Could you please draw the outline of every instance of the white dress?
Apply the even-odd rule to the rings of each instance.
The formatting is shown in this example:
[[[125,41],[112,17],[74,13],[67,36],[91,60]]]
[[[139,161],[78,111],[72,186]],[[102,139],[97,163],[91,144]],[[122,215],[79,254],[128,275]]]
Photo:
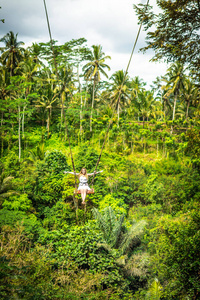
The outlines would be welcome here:
[[[89,187],[87,178],[85,176],[81,175],[79,178],[79,183],[78,190],[84,189],[89,190],[91,190],[91,188]]]

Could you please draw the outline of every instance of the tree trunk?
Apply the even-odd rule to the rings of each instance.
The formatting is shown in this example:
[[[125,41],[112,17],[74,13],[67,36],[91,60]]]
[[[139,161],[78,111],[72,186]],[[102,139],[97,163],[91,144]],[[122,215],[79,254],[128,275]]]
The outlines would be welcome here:
[[[86,90],[84,104],[84,108],[86,105],[87,95],[88,87],[87,83],[88,83],[86,80]]]
[[[50,118],[51,112],[49,107],[48,111],[47,124],[47,129],[48,135],[47,135],[49,138],[50,124]]]
[[[172,121],[174,121],[175,117],[176,104],[177,100],[177,94],[175,94],[174,102],[173,111]]]
[[[61,96],[61,128],[63,124],[64,112],[64,102],[65,96],[64,91],[62,91]]]
[[[20,110],[20,106],[18,106],[18,135],[19,149],[19,163],[21,159],[21,121]]]
[[[186,116],[186,120],[187,122],[189,111],[189,109],[190,101],[187,101],[187,105]]]
[[[2,111],[1,116],[1,127],[3,124],[3,119],[4,115]]]
[[[175,117],[176,104],[177,100],[177,94],[175,94],[174,101],[173,112],[172,121],[174,121]],[[172,134],[173,130],[173,125],[171,125],[171,129],[170,133]]]
[[[143,129],[144,129],[145,117],[144,115],[143,118]]]
[[[82,135],[82,111],[83,101],[82,96],[81,92],[82,94],[82,89],[80,80],[79,71],[79,64],[77,67],[77,74],[79,85],[79,92],[81,97],[81,101],[80,114],[80,135]]]
[[[24,105],[23,108],[22,122],[22,129],[23,139],[24,137],[24,129],[25,115],[25,111],[26,105]]]
[[[94,77],[93,88],[92,103],[91,113],[90,120],[90,133],[92,130],[92,118],[93,114],[94,102],[95,88],[95,79]]]
[[[3,137],[3,133],[2,132],[1,139],[1,157],[3,157],[4,147]]]
[[[119,101],[118,103],[117,109],[118,121],[118,128],[119,126]]]
[[[157,158],[158,156],[159,149],[158,138],[157,139]]]
[[[81,102],[80,115],[80,135],[82,135],[83,128],[82,127],[82,118],[83,120],[82,111],[83,102],[82,99],[82,94],[81,97]]]

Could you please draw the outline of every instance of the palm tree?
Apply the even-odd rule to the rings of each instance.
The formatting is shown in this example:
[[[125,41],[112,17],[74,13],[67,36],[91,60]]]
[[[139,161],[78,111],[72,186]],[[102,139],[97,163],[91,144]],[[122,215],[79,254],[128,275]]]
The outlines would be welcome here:
[[[42,48],[39,44],[35,43],[32,43],[32,46],[28,47],[27,50],[29,51],[30,55],[33,59],[34,63],[40,66],[44,66],[44,64],[41,59],[42,53],[41,55]]]
[[[190,78],[187,78],[185,81],[184,99],[184,100],[186,104],[186,121],[188,118],[189,112],[189,108],[190,104],[196,100],[198,97],[199,99],[200,94],[199,90],[196,85],[192,82]]]
[[[14,71],[23,57],[24,52],[24,48],[20,47],[25,43],[21,41],[18,42],[17,39],[17,33],[15,36],[14,34],[11,30],[10,32],[6,34],[3,38],[0,39],[0,43],[1,42],[5,43],[5,47],[0,47],[0,51],[2,52],[1,59],[3,65],[5,65],[8,69],[10,73],[10,76],[13,76],[14,72]]]
[[[10,92],[7,88],[7,87],[10,83],[10,79],[9,74],[6,68],[5,68],[1,66],[0,69],[0,100],[2,101],[1,106],[1,127],[3,124],[4,113],[6,101],[8,99]]]
[[[143,90],[144,90],[144,86],[147,84],[143,82],[142,79],[141,80],[138,76],[134,76],[136,77],[130,82],[130,85],[132,90],[132,94],[135,99],[139,98],[138,97],[139,92]]]
[[[144,127],[145,118],[147,118],[147,122],[148,121],[151,114],[153,114],[154,109],[155,105],[155,100],[152,92],[143,90],[139,92],[138,97],[136,104],[142,117],[143,121],[143,129]]]
[[[93,49],[93,53],[91,54],[90,61],[83,67],[84,75],[86,79],[86,81],[90,80],[92,81],[93,79],[93,84],[92,103],[90,119],[90,131],[92,131],[92,118],[94,105],[95,89],[96,85],[97,85],[101,78],[101,74],[103,74],[107,79],[108,77],[108,76],[104,70],[106,67],[109,71],[110,69],[110,68],[105,62],[106,59],[111,59],[111,57],[109,56],[105,56],[105,54],[102,50],[102,46],[100,45],[93,45],[92,47]]]
[[[98,209],[94,208],[92,210],[94,217],[97,221],[98,226],[103,235],[103,238],[105,242],[105,247],[110,248],[108,247],[119,249],[120,256],[128,253],[133,245],[133,244],[137,245],[136,241],[143,231],[144,227],[146,223],[144,220],[134,223],[128,231],[125,228],[123,224],[124,219],[124,215],[122,215],[117,217],[112,207],[108,206],[100,213]]]
[[[134,76],[136,77],[130,82],[131,92],[131,105],[132,103],[134,108],[133,111],[137,110],[138,120],[139,122],[139,111],[137,107],[137,105],[135,105],[138,101],[138,96],[140,92],[144,91],[144,86],[147,84],[143,82],[142,79],[141,80],[138,76]]]
[[[32,83],[37,80],[38,71],[40,66],[39,64],[35,63],[33,59],[30,57],[29,57],[25,60],[20,62],[16,70],[19,70],[23,79],[25,83],[25,93],[24,91],[25,96],[25,100],[23,104],[22,117],[22,132],[24,138],[24,130],[25,114],[25,110],[28,102],[26,100],[31,90],[31,83]]]
[[[165,97],[169,98],[172,94],[174,99],[173,103],[173,107],[172,122],[175,118],[176,106],[178,98],[181,93],[181,89],[184,88],[185,77],[184,72],[184,67],[182,63],[178,62],[174,63],[174,65],[173,63],[167,71],[166,78],[167,76],[167,84],[164,86],[162,87],[164,88],[166,92],[164,96]],[[173,130],[173,127],[171,127],[171,134]]]
[[[114,102],[118,101],[117,109],[118,119],[118,128],[119,126],[119,122],[120,106],[123,107],[128,104],[130,104],[130,97],[129,95],[130,91],[130,87],[129,89],[130,84],[128,76],[125,77],[123,70],[120,70],[116,72],[111,76],[111,81],[112,79],[113,83],[111,87],[111,98],[113,103],[116,103]]]
[[[61,101],[61,127],[63,123],[63,119],[65,120],[64,116],[64,112],[66,96],[67,94],[71,93],[74,88],[73,79],[73,70],[71,66],[70,65],[68,66],[63,66],[59,67],[59,71],[58,69],[60,81],[59,82],[59,89]]]

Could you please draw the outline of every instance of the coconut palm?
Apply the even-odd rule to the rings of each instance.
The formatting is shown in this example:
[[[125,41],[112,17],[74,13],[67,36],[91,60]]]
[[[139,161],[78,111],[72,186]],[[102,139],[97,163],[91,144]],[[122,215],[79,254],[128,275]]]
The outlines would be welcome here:
[[[117,108],[118,122],[118,127],[119,125],[119,121],[120,107],[122,107],[124,108],[125,106],[130,104],[130,84],[128,76],[125,77],[124,71],[122,70],[120,70],[116,72],[111,76],[111,79],[113,82],[111,86],[111,97],[112,103],[114,103],[118,102]]]
[[[163,86],[163,87],[166,92],[164,96],[164,97],[169,98],[172,96],[173,96],[173,107],[172,122],[175,118],[176,106],[178,98],[181,93],[181,89],[184,88],[185,77],[184,70],[184,65],[179,62],[175,62],[177,63],[172,64],[168,70],[167,71],[166,77],[167,79],[167,84]]]
[[[32,43],[32,46],[28,47],[27,49],[30,54],[30,55],[33,59],[34,63],[40,66],[44,66],[44,64],[41,59],[42,54],[41,53],[42,48],[39,44],[35,43]]]
[[[142,79],[140,79],[137,75],[130,83],[131,88],[132,92],[132,97],[133,95],[134,99],[137,99],[138,97],[139,92],[145,89],[144,88],[144,87],[146,83],[143,82]]]
[[[110,69],[110,68],[105,62],[106,59],[111,59],[111,57],[109,56],[105,56],[105,54],[102,50],[102,46],[100,45],[94,45],[92,46],[93,50],[93,53],[91,54],[90,61],[83,67],[84,75],[86,79],[86,81],[90,80],[93,81],[92,103],[90,119],[90,131],[92,131],[92,118],[94,105],[95,89],[101,78],[101,74],[103,74],[107,79],[108,77],[108,76],[104,70],[106,67],[109,71]]]
[[[9,74],[7,69],[1,66],[0,69],[0,92],[1,110],[1,127],[3,124],[4,113],[6,102],[6,100],[9,96],[10,92],[7,88],[10,82],[10,79]]]
[[[184,100],[186,104],[186,120],[188,119],[189,113],[189,108],[190,104],[198,99],[199,99],[200,95],[199,89],[197,87],[191,80],[192,79],[187,78],[185,81],[184,98]]]
[[[151,115],[153,114],[154,118],[155,116],[153,113],[156,103],[156,102],[153,96],[153,93],[149,91],[144,91],[146,90],[139,92],[136,104],[137,108],[138,106],[139,113],[142,117],[143,121],[143,129],[144,127],[145,118],[146,118],[148,122],[150,116]]]
[[[107,207],[100,213],[98,209],[94,208],[92,210],[94,217],[97,221],[98,226],[103,235],[103,238],[105,242],[105,247],[110,248],[108,247],[114,248],[119,250],[120,255],[123,255],[129,252],[132,247],[137,244],[138,238],[142,233],[146,223],[144,220],[134,223],[128,231],[125,228],[123,224],[124,219],[124,215],[117,216],[111,206]]]
[[[13,76],[15,70],[19,63],[22,59],[24,54],[24,48],[20,47],[25,43],[21,41],[18,42],[17,39],[17,33],[15,36],[14,34],[11,30],[10,32],[6,34],[3,38],[0,39],[0,43],[1,42],[5,43],[5,47],[0,47],[0,51],[2,52],[1,58],[2,64],[6,66],[8,69],[10,73],[10,76]]]
[[[74,80],[73,75],[73,70],[71,66],[69,65],[67,66],[61,66],[58,71],[60,80],[59,81],[59,88],[61,103],[60,101],[61,113],[61,125],[62,127],[64,116],[64,112],[66,96],[67,94],[71,94],[74,89],[75,89],[73,81]]]

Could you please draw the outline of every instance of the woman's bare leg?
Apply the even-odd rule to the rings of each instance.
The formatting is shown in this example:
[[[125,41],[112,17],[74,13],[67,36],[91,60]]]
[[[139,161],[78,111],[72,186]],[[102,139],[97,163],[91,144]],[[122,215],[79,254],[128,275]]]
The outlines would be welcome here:
[[[85,204],[86,193],[88,191],[84,189],[81,189],[82,205],[83,204]]]

